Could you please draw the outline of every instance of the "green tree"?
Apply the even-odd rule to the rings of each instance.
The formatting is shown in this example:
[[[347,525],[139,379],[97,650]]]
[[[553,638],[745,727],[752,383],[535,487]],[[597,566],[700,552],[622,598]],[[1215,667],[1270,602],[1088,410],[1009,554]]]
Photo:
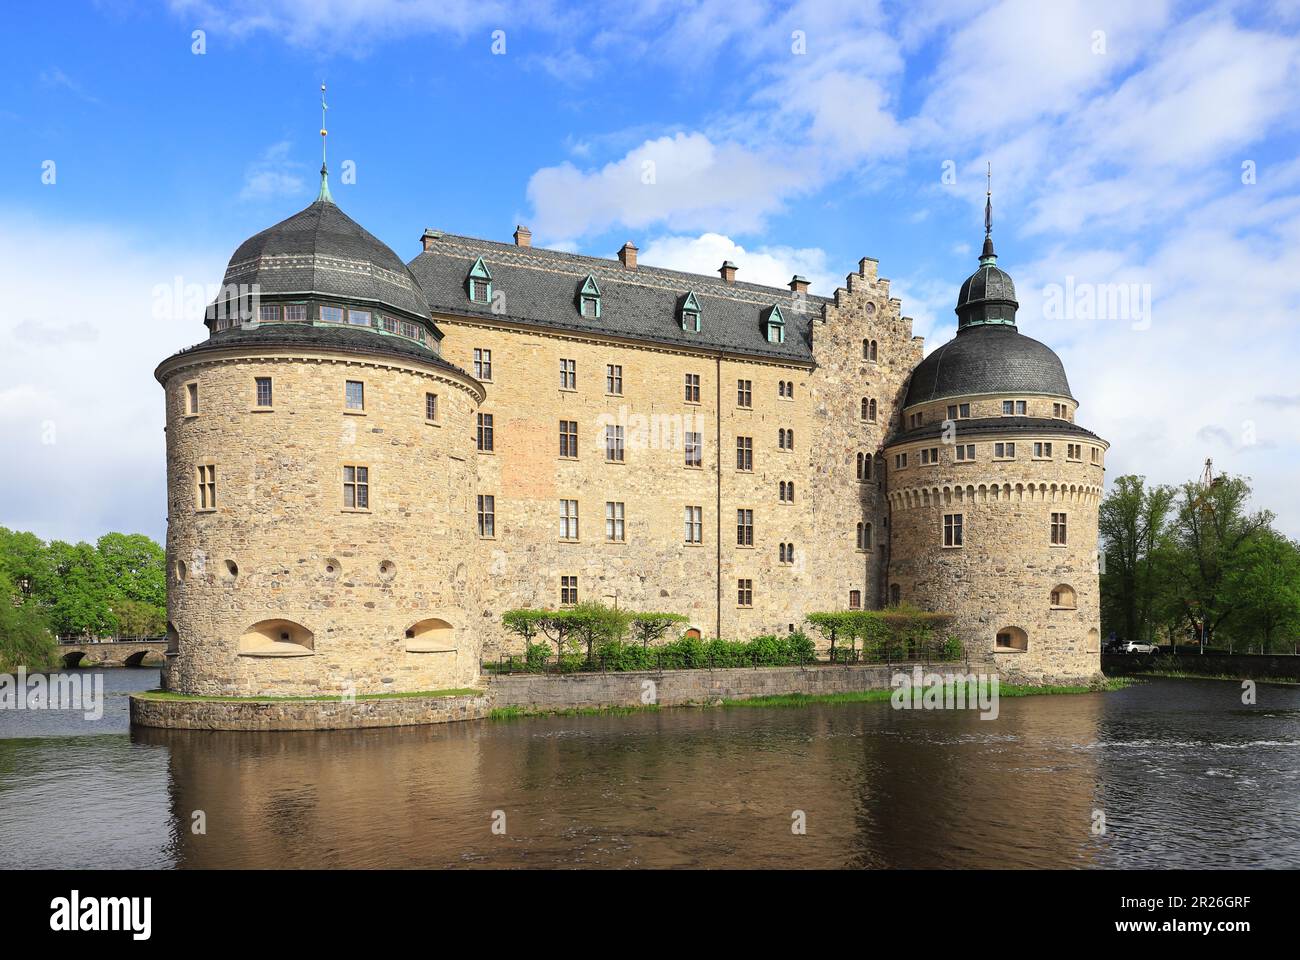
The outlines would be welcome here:
[[[1174,499],[1174,488],[1160,485],[1146,489],[1144,477],[1127,475],[1117,478],[1099,509],[1099,526],[1105,558],[1105,571],[1101,576],[1103,628],[1129,641],[1153,636],[1155,614],[1169,581],[1162,575],[1167,559],[1169,515]]]
[[[98,540],[97,550],[102,560],[107,578],[117,594],[125,599],[149,604],[160,610],[165,610],[166,598],[165,554],[163,548],[143,534],[125,534],[113,532],[104,535]]]
[[[577,605],[569,611],[573,634],[576,639],[585,646],[588,664],[593,663],[594,648],[600,643],[612,641],[620,641],[626,636],[631,617],[628,612],[593,601],[587,601]]]
[[[651,643],[658,643],[674,625],[689,622],[689,617],[675,613],[646,612],[632,614],[630,624],[633,638],[641,643],[643,650],[648,648]]]
[[[1251,538],[1243,545],[1237,564],[1230,569],[1227,578],[1227,591],[1236,601],[1238,613],[1237,620],[1250,635],[1258,639],[1260,653],[1272,652],[1276,640],[1288,652],[1296,652],[1297,639],[1300,635],[1300,546],[1272,529],[1266,529]]]
[[[102,636],[110,634],[118,626],[113,610],[114,594],[103,559],[95,548],[86,543],[70,544],[54,540],[49,545],[51,582],[39,589],[41,603],[48,610],[50,627],[58,635],[79,635]]]
[[[45,620],[44,613],[33,600],[22,598],[7,573],[0,572],[0,670],[7,673],[23,667],[30,671],[52,670],[58,663],[57,650]]]

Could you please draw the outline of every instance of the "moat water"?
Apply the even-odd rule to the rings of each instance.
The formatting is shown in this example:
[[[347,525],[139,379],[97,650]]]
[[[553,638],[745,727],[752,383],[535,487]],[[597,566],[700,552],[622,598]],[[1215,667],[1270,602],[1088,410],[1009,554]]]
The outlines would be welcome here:
[[[1300,687],[1259,686],[1256,706],[1242,706],[1239,683],[1159,679],[1108,694],[1004,698],[996,721],[969,712],[895,711],[886,703],[798,708],[675,709],[634,715],[474,722],[423,728],[321,733],[224,733],[128,729],[126,694],[158,685],[157,670],[103,670],[108,698],[103,718],[92,722],[75,713],[0,710],[0,868],[459,867],[832,867],[1300,867]],[[198,810],[206,820],[206,834],[192,831]],[[800,810],[807,833],[791,831]]]

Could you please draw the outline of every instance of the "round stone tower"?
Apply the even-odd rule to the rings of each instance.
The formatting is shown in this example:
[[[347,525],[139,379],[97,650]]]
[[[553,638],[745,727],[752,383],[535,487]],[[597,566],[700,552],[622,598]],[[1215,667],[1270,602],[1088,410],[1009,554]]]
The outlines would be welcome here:
[[[331,201],[322,170],[321,196],[306,209],[244,242],[229,262],[222,291],[207,312],[208,339],[163,361],[154,374],[165,389],[168,486],[168,688],[182,693],[257,696],[417,691],[469,686],[477,678],[479,658],[475,629],[474,426],[483,386],[440,356],[440,334],[418,282],[394,252],[350,219]]]
[[[1026,681],[1087,680],[1100,671],[1098,556],[1098,512],[1107,442],[1074,422],[1077,406],[1060,360],[1049,347],[1018,332],[1015,322],[1017,305],[1012,278],[999,267],[988,231],[977,270],[962,285],[957,304],[957,336],[925,357],[912,374],[896,431],[885,447],[891,538],[887,577],[890,600],[956,615],[954,628],[975,665]]]

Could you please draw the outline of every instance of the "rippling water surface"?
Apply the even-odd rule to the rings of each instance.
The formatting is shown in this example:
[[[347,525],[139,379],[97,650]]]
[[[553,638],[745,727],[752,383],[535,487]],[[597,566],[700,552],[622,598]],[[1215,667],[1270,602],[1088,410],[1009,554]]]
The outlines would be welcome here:
[[[0,867],[976,867],[1300,867],[1300,687],[1259,686],[1257,706],[1242,706],[1239,683],[1160,679],[1113,693],[1002,699],[999,719],[985,722],[972,712],[893,711],[887,703],[797,708],[678,709],[626,716],[532,719],[373,731],[287,734],[128,730],[126,692],[157,686],[157,670],[103,670],[108,698],[103,719],[91,723],[72,713],[0,711]],[[806,815],[806,835],[791,833],[795,810]],[[190,830],[196,810],[206,815],[206,836]],[[491,833],[495,810],[505,814],[505,835]],[[1105,819],[1105,834],[1093,833],[1099,810]]]

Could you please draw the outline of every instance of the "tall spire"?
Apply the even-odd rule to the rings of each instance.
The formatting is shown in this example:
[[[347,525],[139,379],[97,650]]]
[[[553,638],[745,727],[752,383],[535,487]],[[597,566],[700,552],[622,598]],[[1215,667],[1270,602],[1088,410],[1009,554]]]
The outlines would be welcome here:
[[[323,201],[332,203],[332,197],[329,190],[326,160],[326,144],[327,132],[325,120],[327,106],[325,98],[326,85],[321,83],[321,103],[322,117],[320,133],[322,138],[322,154],[321,181],[317,202]]]
[[[988,165],[986,176],[985,236],[980,261],[980,265],[990,265],[996,261],[996,255],[991,238],[991,160]]]

